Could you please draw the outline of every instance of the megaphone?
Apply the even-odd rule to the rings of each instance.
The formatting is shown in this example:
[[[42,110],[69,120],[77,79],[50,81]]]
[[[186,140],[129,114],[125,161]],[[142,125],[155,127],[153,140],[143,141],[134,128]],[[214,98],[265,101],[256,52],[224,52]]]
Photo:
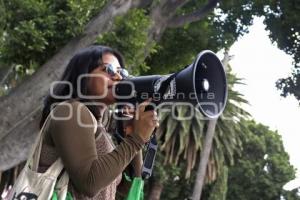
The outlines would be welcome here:
[[[227,84],[225,72],[223,65],[216,55],[216,54],[209,50],[204,50],[197,55],[193,63],[189,65],[179,72],[167,75],[156,75],[132,77],[121,81],[115,85],[114,94],[117,102],[140,103],[151,97],[152,97],[154,103],[158,104],[162,102],[188,102],[197,107],[204,116],[211,118],[217,118],[223,111],[225,107],[227,98]]]
[[[121,81],[113,87],[114,96],[118,102],[125,103],[140,103],[151,97],[154,104],[158,104],[165,102],[188,102],[195,106],[205,116],[211,118],[217,118],[223,111],[225,107],[227,99],[227,84],[225,72],[223,65],[216,55],[216,54],[208,50],[206,50],[199,53],[196,57],[193,63],[189,65],[179,72],[167,75],[157,75],[132,77]],[[157,149],[157,143],[155,135],[154,133],[149,142],[142,170],[142,178],[145,179],[151,176]]]

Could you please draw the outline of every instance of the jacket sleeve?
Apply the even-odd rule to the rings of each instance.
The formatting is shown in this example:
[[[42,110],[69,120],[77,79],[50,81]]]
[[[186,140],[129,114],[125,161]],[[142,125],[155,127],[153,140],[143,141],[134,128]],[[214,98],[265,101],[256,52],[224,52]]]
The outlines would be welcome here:
[[[97,194],[102,189],[110,184],[124,169],[130,162],[136,154],[142,147],[144,143],[140,136],[136,134],[129,135],[125,137],[124,141],[119,144],[112,152],[99,156],[97,155],[94,131],[93,123],[93,119],[87,107],[79,102],[75,101],[64,104],[61,104],[56,107],[52,114],[49,126],[49,131],[53,140],[56,149],[64,164],[65,168],[68,172],[71,180],[77,191],[87,196],[91,197]]]

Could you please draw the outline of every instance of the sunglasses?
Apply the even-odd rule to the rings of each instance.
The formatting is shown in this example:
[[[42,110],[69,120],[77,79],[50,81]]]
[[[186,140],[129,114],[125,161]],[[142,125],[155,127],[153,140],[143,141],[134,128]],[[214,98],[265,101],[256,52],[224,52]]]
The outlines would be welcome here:
[[[105,70],[109,75],[114,76],[115,76],[117,72],[119,74],[123,77],[121,78],[126,78],[130,75],[129,74],[127,70],[123,68],[119,68],[117,69],[110,64],[108,63],[104,63],[106,64],[101,65],[105,67]]]

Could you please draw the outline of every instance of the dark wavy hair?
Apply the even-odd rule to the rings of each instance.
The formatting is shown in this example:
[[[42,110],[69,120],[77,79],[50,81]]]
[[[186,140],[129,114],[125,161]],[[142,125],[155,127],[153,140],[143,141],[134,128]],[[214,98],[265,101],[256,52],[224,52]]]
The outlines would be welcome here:
[[[107,53],[113,54],[118,60],[121,66],[124,67],[124,60],[122,55],[116,50],[106,46],[97,45],[93,45],[83,49],[74,55],[68,64],[60,80],[66,82],[70,83],[73,88],[70,100],[71,99],[77,99],[82,102],[87,102],[92,100],[83,99],[79,97],[77,89],[77,80],[80,75],[87,74],[89,73],[102,64],[102,56]],[[49,93],[44,101],[44,107],[42,112],[42,116],[40,122],[40,129],[44,122],[51,111],[52,105],[67,100],[66,98],[56,98]],[[57,96],[65,96],[70,94],[70,88],[68,84],[56,84],[53,89],[53,93]],[[88,95],[87,81],[86,77],[81,80],[81,94]],[[97,108],[91,105],[87,105],[88,109],[92,112],[96,119],[100,119],[100,114]]]

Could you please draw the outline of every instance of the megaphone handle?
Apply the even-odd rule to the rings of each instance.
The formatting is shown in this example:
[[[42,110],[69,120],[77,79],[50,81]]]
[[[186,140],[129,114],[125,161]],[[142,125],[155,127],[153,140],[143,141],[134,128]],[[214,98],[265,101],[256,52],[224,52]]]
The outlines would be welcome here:
[[[145,157],[142,170],[142,178],[144,179],[148,179],[152,174],[152,172],[156,155],[158,145],[157,142],[155,134],[154,133],[150,140],[148,146]]]
[[[155,129],[148,145],[148,146],[145,157],[142,170],[142,178],[144,179],[148,179],[152,174],[154,163],[158,146],[157,142],[156,135],[155,136],[156,129]],[[159,93],[163,95],[166,91],[166,90],[172,79],[176,76],[178,72],[176,73],[175,73],[170,76],[164,81],[159,89],[158,93]],[[152,110],[154,110],[155,109],[153,105],[148,105],[147,107],[146,105],[145,111]],[[156,102],[157,104],[160,102]]]

